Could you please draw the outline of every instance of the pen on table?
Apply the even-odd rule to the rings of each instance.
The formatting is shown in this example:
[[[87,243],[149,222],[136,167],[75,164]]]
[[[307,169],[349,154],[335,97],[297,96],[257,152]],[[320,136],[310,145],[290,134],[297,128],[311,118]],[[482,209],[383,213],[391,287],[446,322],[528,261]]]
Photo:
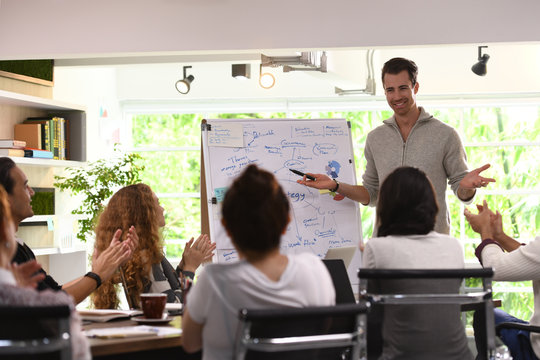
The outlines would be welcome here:
[[[314,176],[308,175],[300,171],[293,169],[288,169],[292,172],[300,176],[306,176],[306,178],[311,180],[314,181],[316,180]]]

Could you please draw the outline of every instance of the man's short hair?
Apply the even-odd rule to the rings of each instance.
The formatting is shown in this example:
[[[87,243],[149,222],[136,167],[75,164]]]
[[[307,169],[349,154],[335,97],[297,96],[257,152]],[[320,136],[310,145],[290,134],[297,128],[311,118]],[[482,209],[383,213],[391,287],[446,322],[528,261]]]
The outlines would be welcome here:
[[[8,194],[12,194],[14,183],[11,175],[11,171],[16,165],[12,159],[8,157],[0,157],[0,183],[4,188]]]
[[[410,80],[414,87],[417,81],[418,68],[416,64],[411,60],[403,58],[398,57],[389,60],[385,63],[382,69],[382,82],[384,87],[384,77],[386,73],[394,75],[398,74],[404,70],[408,72]]]

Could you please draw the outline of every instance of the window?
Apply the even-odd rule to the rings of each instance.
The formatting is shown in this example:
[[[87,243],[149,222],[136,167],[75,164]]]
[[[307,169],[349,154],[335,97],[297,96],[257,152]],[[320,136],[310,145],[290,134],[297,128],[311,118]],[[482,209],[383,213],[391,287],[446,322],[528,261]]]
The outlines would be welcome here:
[[[178,262],[184,243],[200,233],[200,123],[203,118],[345,118],[351,121],[358,184],[365,167],[363,149],[367,133],[392,114],[383,100],[373,101],[366,105],[354,100],[347,103],[341,100],[334,102],[330,101],[313,103],[289,102],[280,102],[231,106],[226,102],[209,105],[213,108],[202,108],[197,105],[183,106],[181,110],[178,105],[169,106],[166,112],[153,105],[138,104],[134,107],[126,106],[126,118],[131,130],[127,137],[132,150],[142,154],[146,167],[143,180],[153,188],[165,208],[166,226],[164,233],[167,255],[173,264]],[[538,160],[535,156],[540,151],[540,103],[496,105],[460,101],[448,101],[443,105],[420,101],[430,113],[440,120],[456,128],[460,134],[467,153],[469,166],[475,168],[489,162],[493,168],[485,172],[495,178],[498,182],[479,192],[477,200],[486,199],[491,207],[500,211],[503,215],[505,232],[526,243],[533,239],[540,227],[540,168]],[[503,307],[517,317],[527,319],[531,317],[533,306],[531,282],[503,283],[494,284],[495,297],[503,300]],[[452,234],[463,243],[467,263],[477,263],[474,253],[475,245],[479,243],[478,237],[468,226],[463,215],[464,205],[448,190],[448,197],[452,226]],[[361,212],[364,239],[371,237],[374,217],[374,209],[362,206]],[[232,107],[249,109],[249,114],[230,111]],[[323,108],[341,110],[334,112],[305,110]]]

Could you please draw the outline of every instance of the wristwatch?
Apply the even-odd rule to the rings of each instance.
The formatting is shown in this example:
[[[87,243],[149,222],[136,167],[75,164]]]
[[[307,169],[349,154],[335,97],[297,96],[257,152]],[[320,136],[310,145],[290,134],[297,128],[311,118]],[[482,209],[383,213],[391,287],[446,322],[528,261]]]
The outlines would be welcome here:
[[[333,192],[337,192],[339,188],[340,184],[336,179],[333,179],[333,180],[336,184],[335,188],[334,188],[329,191]]]
[[[97,284],[96,289],[100,287],[102,283],[102,281],[99,275],[95,273],[90,271],[83,276],[91,278],[96,281]]]

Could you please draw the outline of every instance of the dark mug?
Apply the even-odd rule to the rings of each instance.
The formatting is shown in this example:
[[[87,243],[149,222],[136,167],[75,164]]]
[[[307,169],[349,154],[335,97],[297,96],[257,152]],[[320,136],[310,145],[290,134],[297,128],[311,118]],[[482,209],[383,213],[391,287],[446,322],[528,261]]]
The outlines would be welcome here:
[[[141,305],[143,312],[145,318],[150,319],[161,319],[163,316],[163,314],[167,300],[167,295],[162,293],[144,293],[140,295]]]

